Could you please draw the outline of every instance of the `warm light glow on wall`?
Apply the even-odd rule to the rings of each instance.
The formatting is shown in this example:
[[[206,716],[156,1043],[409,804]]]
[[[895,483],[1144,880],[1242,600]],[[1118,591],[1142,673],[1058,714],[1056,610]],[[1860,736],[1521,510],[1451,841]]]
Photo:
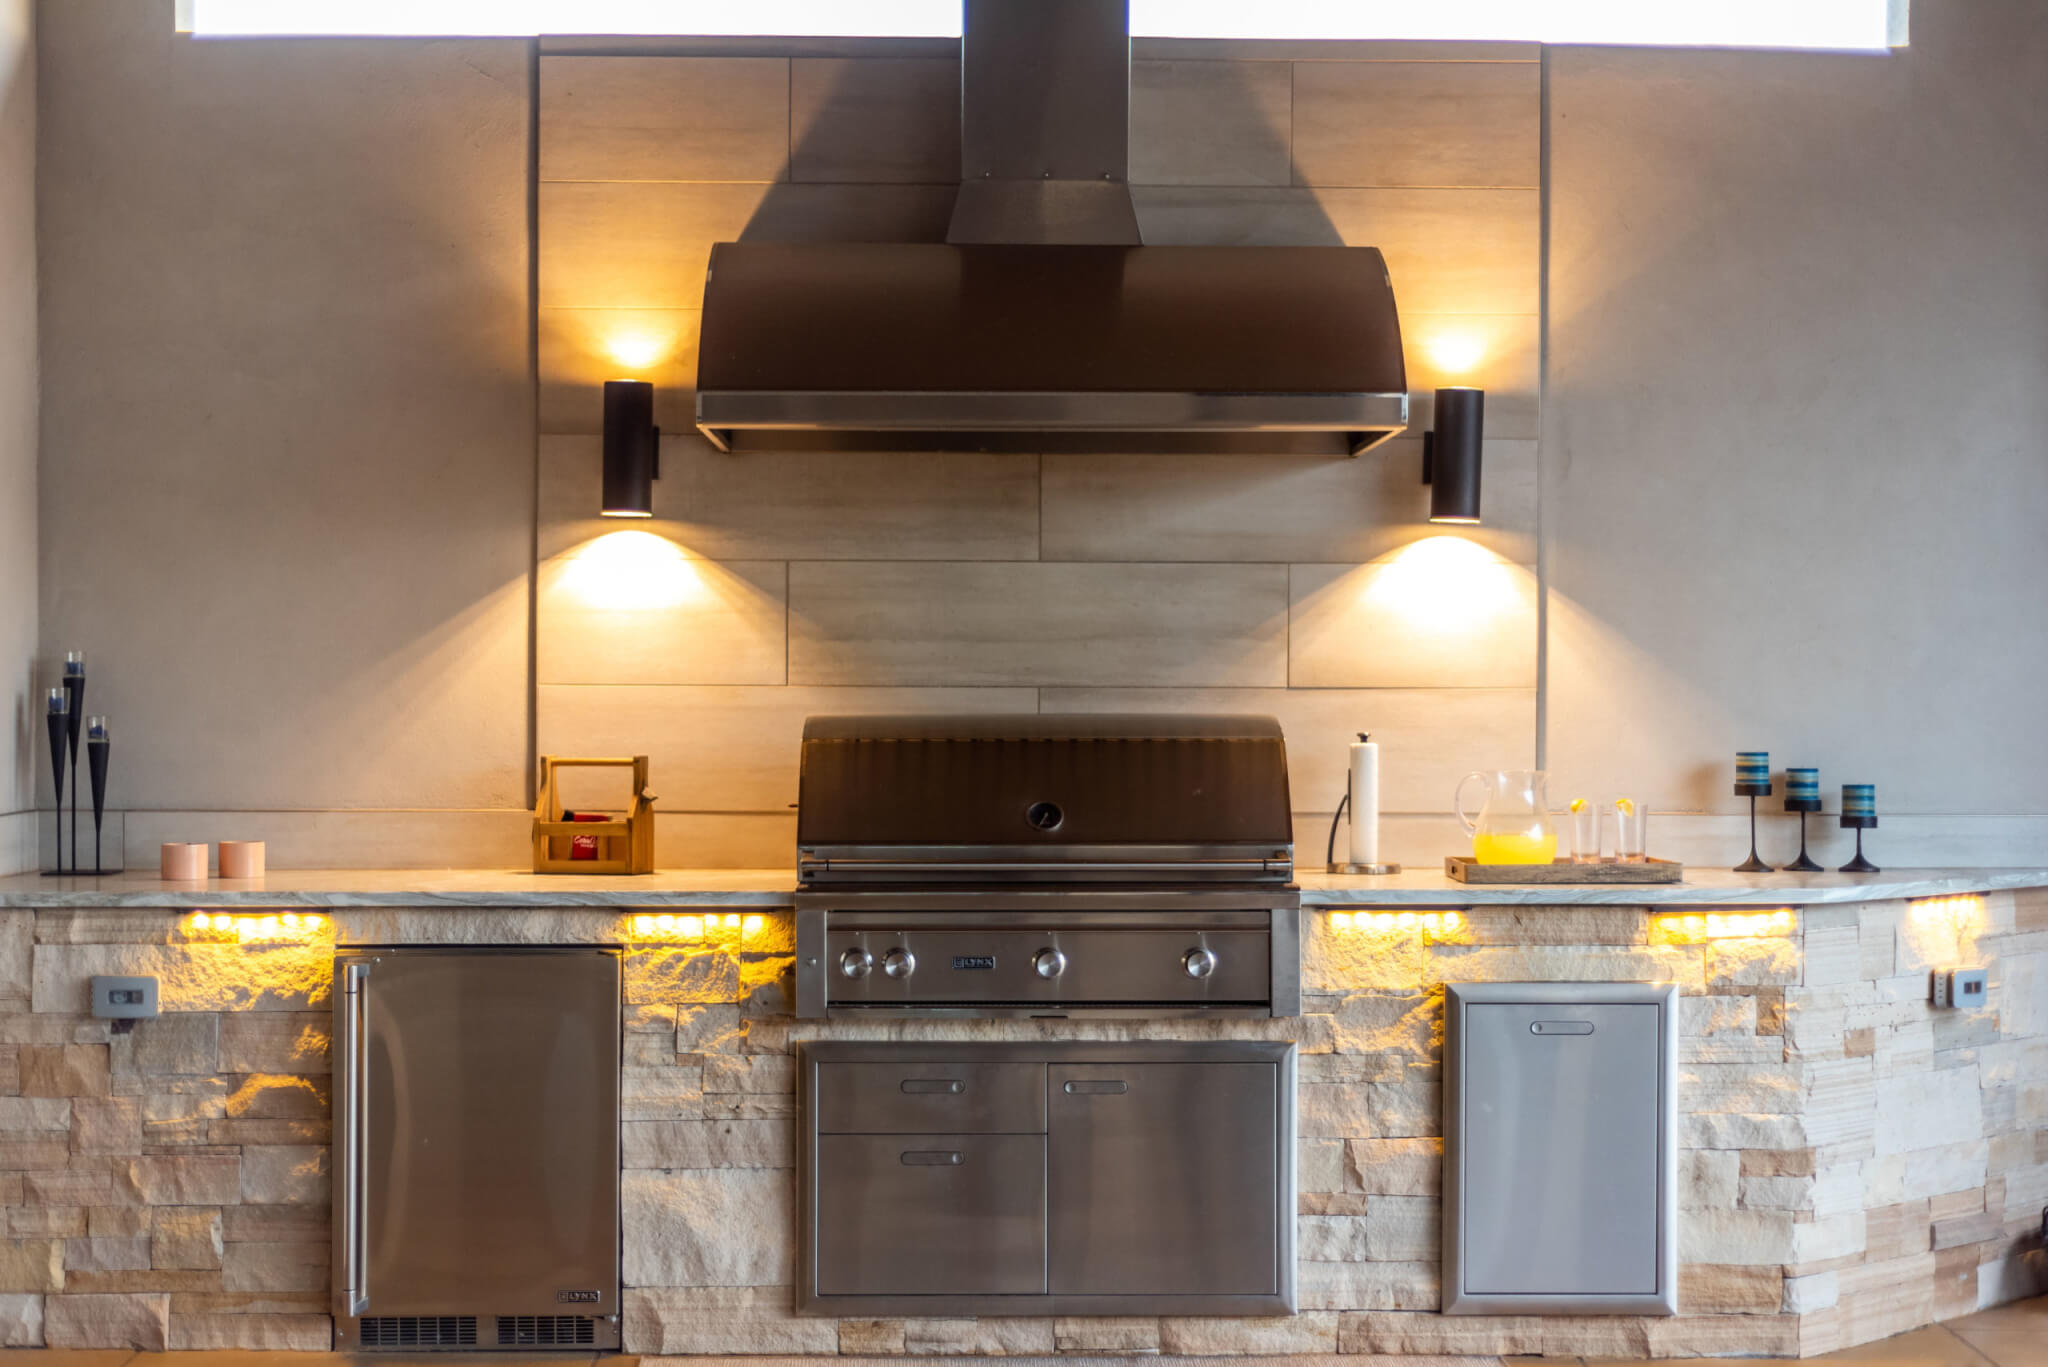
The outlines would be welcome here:
[[[737,940],[742,942],[757,939],[766,928],[766,919],[760,914],[722,913],[637,913],[628,922],[629,938],[640,942],[681,944]]]
[[[676,339],[659,335],[648,331],[628,331],[608,337],[605,342],[605,350],[612,360],[631,371],[648,371],[670,357],[676,347]]]
[[[318,913],[266,912],[251,914],[199,911],[186,918],[185,929],[190,938],[245,943],[299,943],[319,937],[328,927],[327,919]]]
[[[1369,911],[1339,911],[1329,912],[1328,919],[1332,929],[1345,932],[1412,935],[1418,933],[1433,937],[1456,933],[1464,922],[1459,912]]]
[[[1430,365],[1444,378],[1457,378],[1466,376],[1477,369],[1486,358],[1487,342],[1482,335],[1459,326],[1432,333],[1423,340],[1422,349]]]
[[[1495,40],[1657,45],[1789,47],[1866,50],[1904,42],[1905,0],[1486,0],[1260,0],[1131,0],[1131,29],[1138,36],[1229,38]],[[176,0],[179,28],[210,35],[426,35],[651,34],[959,37],[961,0]]]
[[[1461,536],[1441,535],[1426,538],[1405,546],[1367,578],[1366,595],[1373,605],[1399,617],[1413,631],[1435,635],[1462,635],[1523,612],[1524,598],[1516,579],[1528,572]]]
[[[626,530],[600,536],[577,551],[563,566],[561,585],[581,607],[596,611],[652,611],[681,606],[704,597],[706,590],[698,565],[679,546],[654,532]]]
[[[1797,916],[1791,908],[1779,908],[1765,911],[1695,912],[1663,914],[1652,918],[1652,944],[1688,944],[1714,940],[1783,937],[1793,934],[1797,927]]]

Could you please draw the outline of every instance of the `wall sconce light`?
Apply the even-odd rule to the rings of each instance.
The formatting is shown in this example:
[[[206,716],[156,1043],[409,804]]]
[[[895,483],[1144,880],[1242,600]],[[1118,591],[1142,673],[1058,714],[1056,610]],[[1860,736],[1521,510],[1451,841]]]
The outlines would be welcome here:
[[[1480,523],[1484,391],[1464,386],[1435,390],[1434,430],[1424,434],[1423,482],[1431,486],[1430,523],[1473,525]]]
[[[603,454],[601,516],[644,519],[653,515],[653,481],[659,477],[659,430],[653,422],[653,384],[644,381],[612,380],[604,383]]]

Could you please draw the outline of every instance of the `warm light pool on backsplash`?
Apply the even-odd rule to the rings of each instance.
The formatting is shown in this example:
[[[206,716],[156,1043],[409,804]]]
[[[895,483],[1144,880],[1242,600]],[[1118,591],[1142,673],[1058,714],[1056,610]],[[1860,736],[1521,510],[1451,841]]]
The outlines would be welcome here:
[[[1369,911],[1336,911],[1328,912],[1328,923],[1334,930],[1390,934],[1413,934],[1418,932],[1433,936],[1456,932],[1464,921],[1459,912]]]
[[[1394,553],[1379,572],[1369,577],[1365,593],[1372,604],[1398,617],[1411,631],[1437,636],[1465,635],[1523,611],[1524,598],[1516,579],[1527,572],[1476,543],[1459,536],[1439,535],[1413,542]]]
[[[626,530],[601,535],[578,550],[564,566],[561,586],[580,606],[593,611],[652,611],[677,607],[700,599],[707,593],[698,565],[682,548],[666,538],[648,531]]]
[[[758,938],[766,927],[766,917],[756,913],[638,913],[628,920],[628,937],[635,942],[688,944],[706,941],[746,941]]]
[[[245,943],[295,943],[310,940],[324,934],[329,928],[327,918],[320,914],[294,912],[243,914],[197,911],[185,919],[185,931],[190,938]]]
[[[1651,922],[1651,944],[1686,944],[1725,939],[1785,937],[1795,933],[1798,923],[1796,914],[1790,907],[1755,911],[1697,912],[1674,913],[1654,916]]]

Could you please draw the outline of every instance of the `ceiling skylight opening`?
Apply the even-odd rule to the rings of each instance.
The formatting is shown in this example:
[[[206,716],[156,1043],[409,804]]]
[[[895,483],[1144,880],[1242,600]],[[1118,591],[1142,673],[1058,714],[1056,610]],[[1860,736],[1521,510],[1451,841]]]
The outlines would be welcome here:
[[[1503,41],[1612,45],[1877,50],[1905,44],[1907,0],[1430,0],[1137,0],[1130,0],[1133,36],[1221,39]],[[507,36],[576,35],[959,37],[961,0],[176,0],[179,28],[206,36]]]

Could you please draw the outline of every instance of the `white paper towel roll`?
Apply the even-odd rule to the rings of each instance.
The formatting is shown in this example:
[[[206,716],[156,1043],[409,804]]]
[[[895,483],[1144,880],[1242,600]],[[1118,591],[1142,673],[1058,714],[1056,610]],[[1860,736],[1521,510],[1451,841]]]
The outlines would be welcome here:
[[[1379,746],[1362,734],[1359,741],[1350,745],[1350,861],[1355,864],[1379,864]]]

